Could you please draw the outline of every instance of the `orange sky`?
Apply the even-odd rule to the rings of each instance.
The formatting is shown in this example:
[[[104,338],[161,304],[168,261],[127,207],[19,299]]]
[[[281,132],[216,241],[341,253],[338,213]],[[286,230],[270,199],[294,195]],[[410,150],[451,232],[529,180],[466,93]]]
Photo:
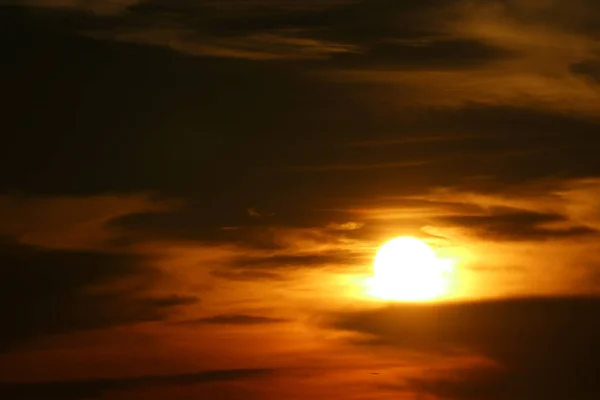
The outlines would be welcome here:
[[[0,67],[7,105],[2,130],[10,133],[0,155],[0,310],[4,319],[0,342],[0,397],[13,399],[304,399],[511,400],[598,399],[600,282],[600,164],[598,156],[600,124],[600,13],[592,0],[422,0],[200,1],[110,1],[0,0],[2,48],[12,62]],[[450,288],[441,298],[421,303],[383,300],[368,293],[376,252],[385,242],[400,236],[419,238],[453,265]]]

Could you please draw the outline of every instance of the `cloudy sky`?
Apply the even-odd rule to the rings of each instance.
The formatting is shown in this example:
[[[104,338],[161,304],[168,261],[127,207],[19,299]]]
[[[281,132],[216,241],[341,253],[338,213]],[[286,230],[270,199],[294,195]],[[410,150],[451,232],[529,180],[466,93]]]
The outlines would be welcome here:
[[[589,0],[0,0],[0,83],[2,100],[0,167],[0,397],[8,399],[158,399],[541,400],[600,399],[600,246],[600,7]],[[440,299],[420,303],[384,300],[367,290],[378,247],[399,235],[424,240],[440,257],[452,260],[451,284]]]

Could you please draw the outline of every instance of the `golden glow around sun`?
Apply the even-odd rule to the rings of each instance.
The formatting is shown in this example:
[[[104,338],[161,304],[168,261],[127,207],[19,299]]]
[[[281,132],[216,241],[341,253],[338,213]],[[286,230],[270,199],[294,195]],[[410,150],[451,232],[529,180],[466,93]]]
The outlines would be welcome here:
[[[371,296],[386,300],[419,301],[431,300],[447,295],[449,288],[449,281],[453,266],[450,260],[438,258],[435,252],[424,242],[415,238],[407,237],[401,237],[389,241],[380,248],[374,260],[374,275],[368,282],[368,292]]]

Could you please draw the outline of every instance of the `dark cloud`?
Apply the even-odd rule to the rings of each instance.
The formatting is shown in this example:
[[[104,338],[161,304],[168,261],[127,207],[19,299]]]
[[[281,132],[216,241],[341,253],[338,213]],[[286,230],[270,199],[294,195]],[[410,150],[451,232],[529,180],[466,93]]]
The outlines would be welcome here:
[[[212,275],[233,281],[239,281],[243,282],[247,281],[251,282],[262,281],[282,281],[284,278],[280,271],[259,270],[253,269],[233,269],[221,268],[211,270]]]
[[[594,229],[584,226],[573,226],[565,216],[559,214],[543,213],[507,208],[493,208],[483,215],[464,215],[445,217],[438,219],[453,226],[466,229],[483,238],[494,240],[511,240],[515,241],[532,240],[543,240],[572,237],[594,234],[599,233]],[[567,227],[550,227],[546,225],[560,223]]]
[[[363,42],[386,37],[414,35],[438,31],[429,24],[425,25],[426,19],[423,12],[439,5],[428,1],[419,3],[414,2],[403,4],[401,8],[394,1],[372,1],[358,2],[350,0],[344,1],[288,2],[283,1],[245,2],[227,1],[223,2],[205,1],[195,2],[187,1],[169,2],[161,0],[151,0],[130,8],[131,14],[122,23],[133,22],[140,19],[176,22],[195,32],[202,32],[210,37],[238,37],[273,33],[277,34],[289,32],[300,37],[347,42]]]
[[[356,171],[390,169],[405,168],[416,167],[424,164],[426,162],[420,161],[406,161],[402,162],[395,162],[376,164],[363,164],[359,163],[351,164],[324,165],[312,166],[299,166],[291,167],[290,170],[297,172],[341,172],[345,171],[350,172]]]
[[[387,346],[407,350],[414,350],[436,354],[474,354],[486,356],[499,363],[499,368],[481,367],[468,372],[458,366],[443,373],[432,371],[431,375],[411,382],[403,390],[422,391],[444,398],[460,400],[478,399],[501,400],[538,400],[573,398],[590,400],[600,395],[600,385],[595,377],[600,366],[600,347],[597,337],[600,333],[600,325],[597,316],[600,311],[600,301],[596,298],[534,298],[433,305],[400,305],[381,309],[346,313],[337,316],[333,324],[337,329],[363,334],[365,338],[355,343],[367,346]]]
[[[324,135],[301,170],[290,168],[295,156],[291,155],[287,166],[275,156],[272,168],[264,169],[248,181],[241,175],[229,185],[196,197],[188,192],[189,206],[173,212],[134,214],[114,220],[111,225],[128,235],[137,234],[144,238],[171,238],[191,240],[213,240],[251,243],[260,247],[273,247],[275,242],[272,227],[324,227],[330,224],[349,221],[364,222],[363,217],[343,210],[384,206],[391,209],[433,207],[471,214],[473,210],[459,210],[457,204],[410,204],[400,197],[425,193],[434,187],[453,187],[457,190],[500,193],[507,190],[522,191],[529,183],[539,180],[561,181],[565,179],[596,176],[600,171],[600,165],[592,144],[600,125],[596,119],[509,107],[496,107],[473,104],[461,109],[415,109],[379,118],[348,115],[337,126],[348,135],[346,141],[336,135]],[[478,215],[455,221],[458,225],[473,223],[483,234],[486,223],[488,233],[506,228],[496,234],[518,239],[520,235],[536,238],[592,233],[581,225],[571,230],[552,230],[532,226],[550,222],[560,222],[557,217],[527,224],[526,216],[495,216],[490,220]],[[269,213],[266,218],[253,218],[245,211],[250,207],[256,207]],[[356,142],[381,144],[356,147]],[[275,152],[280,146],[271,140],[270,145]],[[307,144],[315,144],[309,136],[305,137]],[[354,233],[366,233],[368,227]],[[395,160],[389,165],[381,160]],[[386,202],[375,198],[390,198]],[[511,214],[494,210],[492,213]],[[298,154],[304,153],[298,146]]]
[[[600,14],[596,8],[594,0],[576,0],[568,2],[546,1],[520,1],[504,0],[498,3],[501,7],[500,10],[508,16],[524,23],[541,25],[574,33],[578,33],[591,37],[595,37],[600,30]]]
[[[429,136],[439,134],[453,138],[457,135],[467,135],[459,140],[443,140],[407,143],[387,144],[375,147],[373,152],[382,155],[396,153],[400,158],[409,155],[415,159],[430,160],[420,169],[426,176],[431,175],[440,178],[439,182],[429,182],[430,186],[447,186],[443,182],[468,186],[481,185],[481,181],[469,181],[469,177],[494,177],[488,181],[502,191],[507,185],[543,179],[558,179],[595,176],[600,172],[600,165],[588,145],[595,140],[594,133],[600,126],[598,118],[512,107],[470,104],[458,109],[417,109],[397,123],[406,134],[385,134],[371,140],[379,140],[384,143],[394,137],[417,138],[421,135]],[[488,189],[478,187],[472,189]]]
[[[341,251],[318,253],[303,254],[281,255],[254,258],[246,257],[239,259],[236,263],[236,267],[249,269],[258,268],[277,268],[319,267],[328,264],[335,264],[342,265],[361,260],[361,256],[347,252]]]
[[[77,10],[83,11],[105,16],[118,14],[126,10],[130,6],[139,2],[141,0],[0,0],[0,6],[22,6],[46,9]]]
[[[0,174],[0,189],[49,194],[63,193],[84,194],[112,191],[125,192],[145,190],[180,191],[194,181],[198,191],[211,193],[215,196],[232,198],[235,191],[247,192],[256,180],[265,175],[261,169],[288,156],[292,150],[273,152],[284,140],[280,139],[265,147],[265,137],[280,129],[291,109],[311,95],[294,76],[284,77],[281,71],[240,61],[193,59],[165,50],[85,39],[37,24],[23,12],[1,9],[3,46],[10,62],[2,64],[2,82],[7,118],[2,129],[10,133],[2,157],[2,172],[18,164],[20,169]],[[279,111],[271,98],[287,98]],[[259,116],[268,110],[276,116],[270,122]],[[245,184],[246,188],[230,185],[233,181]],[[214,179],[212,171],[219,171],[219,179]],[[291,98],[289,93],[295,93],[301,98]]]
[[[275,5],[283,3],[276,1],[263,3],[264,7],[244,13],[234,12],[241,7],[232,7],[233,12],[228,16],[214,19],[214,26],[219,27],[213,32],[223,32],[223,28],[240,33],[270,30],[293,29],[303,31],[317,38],[348,41],[366,45],[382,38],[422,38],[440,32],[439,28],[433,24],[428,13],[438,8],[458,3],[454,0],[434,1],[405,1],[400,6],[397,2],[388,0],[350,1],[320,2],[322,6],[311,9],[295,4],[283,9]]]
[[[187,208],[170,213],[144,213],[132,214],[112,220],[108,224],[115,234],[114,244],[124,246],[149,240],[178,240],[211,243],[230,243],[242,246],[263,249],[276,249],[281,247],[277,242],[275,229],[273,225],[282,218],[273,219],[269,218],[262,221],[250,216],[240,207],[233,206],[229,208],[220,203],[211,209],[203,209],[191,210]]]
[[[348,267],[363,264],[368,260],[367,255],[343,250],[317,253],[311,252],[298,254],[292,249],[283,247],[279,249],[279,255],[251,256],[239,257],[218,267],[211,268],[212,275],[227,279],[241,281],[284,280],[289,276],[290,271],[305,269],[337,269],[342,270]]]
[[[312,40],[315,47],[321,46],[329,54],[330,66],[337,68],[428,69],[462,68],[475,66],[507,58],[513,53],[475,40],[457,39],[444,36],[435,20],[427,14],[456,1],[436,2],[404,3],[400,6],[392,1],[343,2],[319,2],[320,6],[308,8],[304,5],[292,4],[283,7],[281,2],[263,2],[260,7],[249,7],[235,3],[229,3],[230,7],[223,7],[224,3],[183,3],[176,5],[159,1],[138,4],[133,10],[146,18],[173,18],[191,31],[200,32],[213,38],[229,39],[251,36],[264,36],[263,44],[257,44],[253,50],[276,51],[265,35],[289,39]],[[232,47],[236,47],[236,42],[232,40]],[[279,51],[286,51],[280,47]]]
[[[233,280],[284,280],[291,270],[302,269],[324,269],[322,268],[343,269],[350,265],[355,265],[360,263],[364,263],[367,259],[364,254],[353,253],[348,251],[340,251],[320,253],[296,254],[292,254],[293,250],[283,248],[289,254],[283,254],[272,256],[257,256],[239,257],[221,267],[211,269],[211,273],[215,276]]]
[[[230,325],[253,325],[274,324],[287,322],[286,319],[252,315],[238,314],[224,314],[192,320],[181,321],[179,324],[188,325]]]
[[[600,84],[600,60],[596,59],[592,59],[584,61],[571,65],[571,69],[572,73],[583,77],[587,79],[594,84]]]
[[[84,251],[50,250],[22,245],[4,240],[0,245],[0,271],[3,277],[0,283],[0,306],[3,330],[0,334],[0,349],[7,350],[16,344],[46,335],[108,327],[139,322],[160,320],[170,315],[175,307],[195,303],[195,298],[177,296],[155,297],[145,293],[162,275],[148,265],[148,258],[125,254]]]
[[[239,208],[236,214],[235,209],[225,212],[227,208],[216,204],[213,209],[196,210],[182,209],[174,212],[158,213],[139,213],[127,215],[110,221],[109,225],[117,231],[122,232],[124,236],[139,236],[143,239],[159,238],[157,239],[210,240],[235,241],[240,239],[239,229],[225,229],[228,227],[251,226],[260,224],[243,209]]]
[[[62,2],[63,8],[106,11],[102,18],[78,13],[54,13],[45,15],[45,21],[80,34],[106,39],[167,47],[189,55],[275,61],[286,60],[318,60],[336,68],[357,68],[412,69],[421,67],[427,69],[466,68],[504,59],[512,55],[510,51],[475,40],[455,38],[444,31],[444,18],[453,18],[450,12],[443,18],[437,14],[449,6],[459,4],[456,0],[440,2],[403,2],[401,6],[394,1],[321,1],[302,4],[278,1],[252,3],[201,1],[184,1],[170,2],[159,0],[146,1],[124,0],[119,2]],[[29,5],[52,4],[52,1],[31,0]],[[126,9],[127,13],[115,14]]]
[[[3,47],[10,62],[2,64],[3,96],[7,98],[3,131],[10,132],[0,163],[0,190],[44,194],[152,191],[195,198],[195,207],[207,211],[204,219],[222,217],[222,226],[230,225],[228,215],[251,207],[308,209],[331,206],[331,196],[350,202],[373,193],[384,195],[405,191],[417,192],[438,185],[457,185],[475,174],[495,177],[496,184],[555,176],[593,176],[600,171],[598,160],[590,145],[599,126],[593,119],[515,108],[473,104],[460,109],[396,108],[397,99],[410,98],[411,94],[400,89],[337,84],[313,77],[299,65],[275,65],[238,60],[186,57],[169,50],[85,39],[39,23],[22,12],[2,10]],[[439,45],[445,61],[452,62],[449,54],[471,45],[461,42],[432,39],[424,45],[392,44],[408,51],[425,52],[423,58],[434,57]],[[372,140],[397,140],[414,139],[403,144],[358,148],[344,144]],[[318,173],[308,177],[293,170],[295,165]],[[442,138],[436,141],[414,141],[421,136]],[[464,137],[449,142],[443,137]],[[304,212],[298,219],[311,217]]]
[[[243,246],[267,249],[277,249],[282,247],[277,238],[277,234],[281,229],[292,228],[323,228],[336,221],[347,221],[348,213],[343,211],[308,210],[293,204],[260,201],[266,208],[265,216],[256,217],[237,204],[212,204],[205,208],[203,203],[197,204],[192,201],[191,204],[170,212],[135,213],[113,219],[108,224],[117,238],[115,242],[124,244],[151,239],[168,240],[176,240],[236,243]]]
[[[214,370],[195,373],[172,375],[155,375],[135,377],[63,381],[29,382],[0,382],[0,393],[4,398],[28,400],[47,399],[54,399],[69,400],[102,398],[106,393],[131,389],[171,386],[185,386],[221,382],[234,382],[255,379],[264,379],[276,372],[272,369],[249,369]]]
[[[335,56],[334,62],[336,67],[351,69],[398,70],[409,69],[432,70],[475,67],[482,66],[487,63],[509,58],[515,54],[501,48],[496,48],[474,40],[442,39],[434,40],[427,40],[405,43],[390,40],[386,43],[376,43],[362,53],[348,53]]]

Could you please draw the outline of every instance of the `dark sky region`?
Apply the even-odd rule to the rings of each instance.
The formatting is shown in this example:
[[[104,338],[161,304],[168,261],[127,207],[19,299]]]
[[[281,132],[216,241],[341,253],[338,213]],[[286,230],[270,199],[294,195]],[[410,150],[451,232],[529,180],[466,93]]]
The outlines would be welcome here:
[[[591,0],[0,0],[0,95],[2,99],[0,165],[0,398],[14,400],[147,399],[288,400],[314,399],[371,400],[597,400],[600,393],[600,6]],[[451,288],[435,301],[413,302],[385,300],[367,290],[377,248],[398,235],[419,238],[453,263]]]

